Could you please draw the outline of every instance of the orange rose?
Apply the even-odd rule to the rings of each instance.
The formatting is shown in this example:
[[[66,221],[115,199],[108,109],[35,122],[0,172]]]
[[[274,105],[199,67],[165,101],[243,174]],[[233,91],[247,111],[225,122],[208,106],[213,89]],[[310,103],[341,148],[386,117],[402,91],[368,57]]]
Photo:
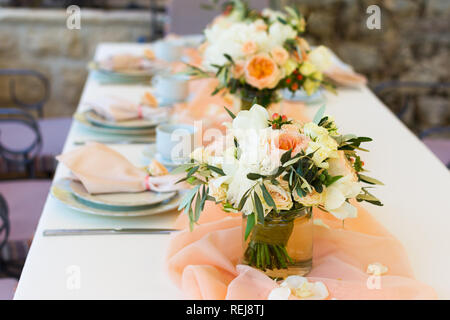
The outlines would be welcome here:
[[[289,57],[289,54],[284,48],[280,47],[276,47],[272,49],[271,54],[273,58],[278,65],[282,65],[286,62]]]
[[[249,40],[251,41],[246,41],[242,46],[242,51],[245,55],[249,55],[254,54],[257,50],[257,44],[253,41]]]
[[[308,137],[299,133],[289,130],[291,131],[281,131],[277,137],[274,142],[276,147],[281,150],[292,150],[292,154],[293,156],[297,154],[301,151],[306,149],[310,141]]]
[[[277,65],[274,60],[265,54],[259,54],[254,56],[248,60],[245,66],[245,75],[247,83],[252,86],[258,89],[270,88],[271,89],[275,87],[278,83],[280,79],[281,73]]]

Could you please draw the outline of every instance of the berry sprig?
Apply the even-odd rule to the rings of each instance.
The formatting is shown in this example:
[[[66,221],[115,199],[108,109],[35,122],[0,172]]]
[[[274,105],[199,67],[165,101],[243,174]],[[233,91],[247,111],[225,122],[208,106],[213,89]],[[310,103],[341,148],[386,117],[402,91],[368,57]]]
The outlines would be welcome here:
[[[298,90],[303,83],[304,82],[304,78],[302,74],[300,74],[298,70],[294,70],[292,74],[288,77],[285,80],[286,87],[289,88],[290,91],[294,92]]]
[[[284,115],[279,115],[278,113],[274,113],[271,120],[269,120],[269,124],[271,125],[272,129],[280,129],[283,125],[292,123],[292,121],[287,119],[288,118]]]

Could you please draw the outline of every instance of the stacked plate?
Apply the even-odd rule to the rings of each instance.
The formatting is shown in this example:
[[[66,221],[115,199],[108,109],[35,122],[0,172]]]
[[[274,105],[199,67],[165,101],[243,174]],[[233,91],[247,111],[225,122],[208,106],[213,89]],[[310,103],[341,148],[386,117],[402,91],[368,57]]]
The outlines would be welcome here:
[[[89,69],[95,71],[94,75],[95,79],[102,83],[138,83],[149,82],[151,79],[163,66],[154,65],[148,68],[136,70],[119,70],[121,71],[107,69],[102,67],[98,62],[90,62],[89,65]]]
[[[162,123],[167,122],[168,118],[162,118],[158,117],[153,120],[140,119],[116,122],[108,120],[98,114],[92,110],[88,110],[74,115],[75,120],[87,128],[98,133],[107,134],[117,134],[124,135],[145,136],[147,137],[155,135],[155,127]]]
[[[169,192],[161,193],[149,191],[134,193],[123,193],[101,194],[95,195],[89,194],[82,184],[78,181],[73,180],[69,178],[64,178],[55,182],[51,189],[51,195],[68,207],[81,212],[97,215],[123,217],[152,215],[174,210],[178,207],[181,197],[178,192]]]

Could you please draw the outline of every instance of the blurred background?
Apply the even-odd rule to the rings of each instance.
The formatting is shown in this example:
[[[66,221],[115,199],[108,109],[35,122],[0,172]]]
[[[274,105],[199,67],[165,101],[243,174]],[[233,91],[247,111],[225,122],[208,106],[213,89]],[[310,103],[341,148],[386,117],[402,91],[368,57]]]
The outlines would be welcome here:
[[[51,94],[45,104],[44,117],[70,116],[76,108],[87,73],[86,64],[92,57],[97,43],[106,41],[127,42],[148,41],[162,36],[168,32],[181,33],[200,33],[205,24],[218,13],[201,9],[209,4],[209,0],[94,0],[78,1],[56,0],[0,0],[0,69],[11,68],[25,68],[39,71],[50,80]],[[254,0],[252,6],[281,8],[288,4],[298,6],[307,19],[308,24],[307,37],[312,43],[322,43],[333,49],[343,60],[368,77],[370,85],[374,90],[382,82],[390,81],[438,83],[450,82],[450,70],[448,63],[450,40],[450,1],[446,0],[299,0],[295,1],[279,0]],[[413,89],[418,95],[408,96],[408,109],[404,110],[404,95],[383,93],[386,103],[396,112],[400,112],[405,122],[416,134],[431,127],[449,125],[450,107],[448,103],[448,89]],[[25,101],[32,102],[42,98],[42,89],[22,79],[16,87],[18,95]],[[75,3],[82,8],[82,30],[69,30],[64,27],[67,16],[65,8]],[[369,30],[366,26],[367,6],[377,4],[381,9],[382,26],[380,30]],[[8,85],[9,79],[0,79],[0,105],[7,105],[10,100]]]

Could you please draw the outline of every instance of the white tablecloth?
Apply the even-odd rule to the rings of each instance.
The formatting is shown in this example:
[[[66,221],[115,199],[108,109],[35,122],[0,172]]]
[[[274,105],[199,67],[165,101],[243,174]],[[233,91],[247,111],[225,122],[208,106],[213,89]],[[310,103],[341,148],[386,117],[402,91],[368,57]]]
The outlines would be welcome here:
[[[450,250],[450,174],[446,167],[366,88],[358,89],[340,89],[337,96],[327,93],[327,113],[334,116],[342,131],[371,137],[375,140],[367,146],[373,151],[363,155],[366,167],[371,169],[370,174],[384,182],[386,186],[377,188],[375,192],[384,204],[383,208],[365,205],[375,217],[389,229],[405,246],[418,279],[434,287],[441,298],[450,298],[450,259],[447,254]],[[147,217],[133,218],[106,218],[80,213],[65,207],[49,195],[15,295],[15,299],[175,299],[182,298],[181,294],[169,279],[165,271],[165,258],[170,236],[164,235],[130,235],[42,237],[43,230],[53,228],[147,227],[170,227],[176,216],[176,212]],[[82,98],[98,95],[104,92],[113,92],[137,99],[149,87],[132,85],[100,85],[90,76],[86,83]],[[145,44],[128,44],[104,43],[97,47],[96,58],[119,52],[141,52]],[[145,145],[117,145],[112,146],[136,164],[141,164],[144,160],[141,153]],[[74,148],[73,140],[97,137],[74,122],[69,134],[64,151]],[[69,174],[67,169],[59,166],[54,179],[58,179]],[[318,108],[308,107],[308,113],[312,117]]]

